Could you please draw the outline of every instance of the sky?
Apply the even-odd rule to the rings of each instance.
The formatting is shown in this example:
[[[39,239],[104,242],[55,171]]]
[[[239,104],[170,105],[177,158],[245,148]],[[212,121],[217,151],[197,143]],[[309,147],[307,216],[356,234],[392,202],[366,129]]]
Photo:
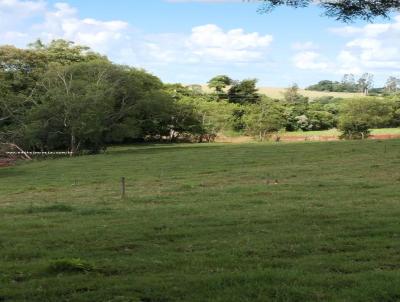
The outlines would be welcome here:
[[[389,76],[400,76],[400,14],[388,20],[377,19],[373,24],[362,22],[345,24],[322,15],[322,11],[316,6],[305,9],[279,8],[269,14],[261,14],[257,11],[259,4],[233,0],[72,0],[59,1],[49,0],[0,0],[0,45],[9,44],[23,47],[39,38],[46,42],[59,38],[89,46],[94,50],[106,55],[114,62],[145,69],[168,83],[203,84],[216,75],[225,74],[234,79],[257,78],[260,86],[285,87],[295,83],[304,88],[323,79],[340,80],[345,72],[360,75],[366,71],[375,74],[375,86],[382,86]]]

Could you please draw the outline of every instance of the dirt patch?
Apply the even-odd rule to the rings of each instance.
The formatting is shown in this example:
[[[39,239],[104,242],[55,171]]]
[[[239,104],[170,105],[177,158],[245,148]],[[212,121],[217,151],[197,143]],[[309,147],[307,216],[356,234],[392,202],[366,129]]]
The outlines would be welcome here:
[[[12,159],[4,158],[0,158],[0,168],[2,167],[6,167],[11,166],[14,162],[14,160]]]
[[[391,139],[400,139],[400,134],[379,134],[375,135],[370,135],[369,138],[370,139],[384,140]]]
[[[278,140],[276,136],[274,136],[270,139],[273,141],[288,142],[295,142],[318,141],[338,141],[340,140],[339,136],[333,135],[328,136],[328,135],[301,136],[293,135],[281,135]],[[220,135],[216,137],[215,142],[224,143],[242,143],[255,142],[254,138],[247,136],[227,137],[229,136]],[[367,139],[379,140],[400,139],[400,134],[378,134],[374,135],[370,135]]]
[[[340,137],[336,136],[287,136],[285,135],[280,137],[280,141],[287,142],[292,142],[311,141],[338,141]]]
[[[254,139],[253,138],[248,136],[244,136],[230,137],[222,135],[218,135],[215,140],[215,142],[222,143],[246,143],[254,141]]]

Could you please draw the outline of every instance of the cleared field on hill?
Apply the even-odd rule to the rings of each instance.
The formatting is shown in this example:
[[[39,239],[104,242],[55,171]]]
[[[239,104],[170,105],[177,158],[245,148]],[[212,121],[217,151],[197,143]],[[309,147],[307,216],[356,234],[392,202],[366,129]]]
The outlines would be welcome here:
[[[310,91],[302,89],[300,89],[299,92],[301,94],[308,97],[312,100],[318,98],[326,96],[331,96],[339,98],[347,98],[361,97],[365,96],[361,93],[355,93],[333,92],[328,92]],[[271,87],[259,87],[259,92],[268,96],[269,97],[277,99],[283,99],[283,95],[285,91],[285,88]],[[207,92],[211,92],[212,90],[208,88],[207,84],[202,86],[203,91]]]
[[[300,89],[299,92],[300,94],[305,96],[308,97],[313,100],[314,99],[326,96],[331,96],[339,98],[348,98],[361,97],[364,95],[361,93],[355,93],[333,92],[328,92],[310,91],[302,89]],[[264,87],[260,87],[262,88],[259,88],[260,93],[262,93],[272,98],[280,99],[283,98],[283,95],[285,91],[285,88]]]
[[[0,301],[265,301],[396,301],[400,296],[400,221],[400,140],[382,141],[312,143],[224,145],[220,144],[120,147],[102,155],[34,162],[0,169]],[[127,178],[127,198],[121,201],[119,194],[120,176]]]

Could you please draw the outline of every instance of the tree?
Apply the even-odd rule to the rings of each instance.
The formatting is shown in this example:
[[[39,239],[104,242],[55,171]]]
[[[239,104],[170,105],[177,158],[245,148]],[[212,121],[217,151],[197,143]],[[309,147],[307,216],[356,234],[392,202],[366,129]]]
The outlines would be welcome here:
[[[28,112],[26,124],[24,131],[24,143],[31,148],[49,150],[68,148],[71,152],[75,153],[81,150],[90,150],[94,152],[98,151],[105,146],[105,137],[110,125],[108,121],[114,110],[114,106],[110,81],[110,74],[114,68],[111,63],[97,62],[83,63],[77,63],[66,66],[55,64],[50,65],[48,71],[44,74],[42,84],[44,92],[38,96],[37,104]]]
[[[201,122],[201,115],[197,112],[195,107],[191,104],[186,103],[182,102],[176,102],[174,105],[174,111],[171,118],[169,126],[170,138],[171,141],[175,141],[179,138],[188,141],[193,141],[200,137],[201,142],[201,137],[206,133]]]
[[[101,60],[99,59],[107,60],[106,57],[92,51],[89,47],[80,45],[76,45],[74,42],[61,39],[53,40],[48,44],[44,44],[40,39],[28,45],[29,49],[35,52],[44,54],[46,56],[48,63],[52,62],[56,62],[63,65],[67,65],[73,63],[96,60]]]
[[[325,0],[323,1],[317,1],[318,5],[321,6],[327,16],[335,18],[340,21],[349,22],[358,19],[370,21],[377,17],[383,17],[388,18],[390,14],[399,9],[400,9],[400,1],[394,0],[362,0],[364,1],[356,0]],[[269,12],[275,8],[275,7],[285,5],[297,8],[307,7],[315,3],[315,0],[258,0],[263,3],[259,11],[264,12]]]
[[[380,128],[389,126],[393,119],[394,108],[393,107],[393,103],[377,98],[366,98],[362,99],[354,99],[343,102],[340,109],[339,128],[343,133],[344,138],[354,139],[365,138],[367,137],[371,128]]]
[[[358,86],[356,82],[355,81],[354,75],[350,74],[345,74],[343,77],[341,82],[328,80],[323,80],[314,85],[312,85],[306,88],[308,90],[320,91],[339,92],[357,92],[358,90]]]
[[[319,91],[327,91],[329,92],[336,91],[336,87],[340,83],[328,80],[321,80],[323,81],[319,81],[317,84],[307,87],[306,90]]]
[[[0,111],[1,115],[0,122],[0,140],[8,142],[14,142],[21,138],[22,132],[25,126],[24,121],[28,111],[35,106],[37,96],[43,94],[43,87],[41,84],[45,73],[49,66],[54,63],[64,65],[68,65],[77,62],[87,62],[97,60],[107,61],[107,59],[91,51],[87,47],[75,45],[71,42],[60,40],[53,41],[47,45],[39,40],[30,44],[28,49],[20,49],[13,46],[0,46]]]
[[[397,77],[390,76],[387,81],[385,86],[385,90],[390,93],[394,93],[397,92],[400,85],[400,79],[396,78]]]
[[[242,104],[247,104],[245,103],[252,104],[257,103],[262,97],[258,94],[258,90],[256,87],[257,79],[248,79],[238,82],[234,82],[228,92],[228,98],[229,102],[233,103]]]
[[[200,137],[199,141],[211,141],[221,132],[233,129],[234,123],[234,113],[239,107],[239,105],[230,103],[226,101],[205,100],[202,98],[185,97],[179,102],[186,104],[191,104],[200,118],[201,125],[203,133]]]
[[[285,101],[290,104],[301,103],[308,103],[308,98],[305,97],[300,94],[299,91],[300,90],[297,84],[294,84],[287,88],[283,94],[284,98]]]
[[[285,123],[284,114],[283,115],[284,110],[283,106],[277,101],[272,100],[268,98],[262,98],[259,103],[249,105],[247,109],[246,113],[243,118],[246,127],[246,131],[250,134],[258,137],[261,141],[265,139],[266,136],[270,134],[278,131],[283,128]]]
[[[372,88],[373,82],[373,75],[369,73],[365,73],[359,78],[358,82],[358,86],[360,90],[360,92],[365,93],[363,94],[368,95],[370,87],[371,88]]]
[[[3,142],[13,143],[18,138],[23,127],[23,120],[26,113],[33,105],[33,97],[40,89],[38,82],[47,65],[46,55],[30,50],[19,49],[13,46],[1,46],[0,51],[0,141]]]
[[[220,75],[211,79],[208,83],[209,88],[215,89],[216,93],[220,95],[224,94],[224,89],[228,86],[232,84],[232,79],[225,75]]]
[[[14,140],[26,148],[42,150],[63,150],[68,149],[72,152],[97,152],[103,149],[109,144],[130,140],[160,137],[170,135],[170,129],[177,126],[172,122],[179,112],[172,98],[164,91],[162,82],[157,78],[143,71],[124,66],[119,66],[103,60],[98,61],[80,62],[65,65],[54,63],[49,65],[40,82],[41,91],[33,97],[31,106],[21,117],[21,123],[13,123],[18,135],[14,136]]]
[[[357,90],[357,85],[355,80],[355,76],[352,74],[345,74],[342,79],[342,82],[341,82],[343,90],[341,91],[352,92],[356,92]]]

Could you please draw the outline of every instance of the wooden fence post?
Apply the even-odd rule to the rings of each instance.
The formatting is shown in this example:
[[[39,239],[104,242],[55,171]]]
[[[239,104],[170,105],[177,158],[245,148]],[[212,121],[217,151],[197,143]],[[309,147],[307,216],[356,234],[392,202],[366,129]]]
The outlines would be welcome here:
[[[122,177],[121,180],[121,199],[124,199],[125,198],[126,188],[125,181],[125,177]]]

